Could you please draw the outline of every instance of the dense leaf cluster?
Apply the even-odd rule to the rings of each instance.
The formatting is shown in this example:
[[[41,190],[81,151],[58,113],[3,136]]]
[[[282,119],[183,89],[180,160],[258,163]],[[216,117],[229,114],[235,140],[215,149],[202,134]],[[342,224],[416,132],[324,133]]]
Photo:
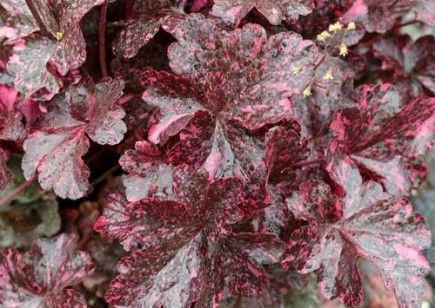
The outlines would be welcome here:
[[[433,146],[435,130],[435,39],[430,30],[435,24],[435,2],[428,0],[349,1],[296,0],[113,0],[2,0],[0,7],[0,248],[0,307],[87,307],[103,301],[115,307],[209,307],[223,306],[282,307],[283,295],[305,286],[311,273],[316,273],[319,295],[325,300],[337,299],[349,307],[363,304],[362,262],[368,262],[378,270],[387,289],[394,292],[399,307],[418,307],[424,295],[424,277],[431,268],[423,252],[432,239],[422,217],[414,213],[409,198],[427,176],[421,157]]]

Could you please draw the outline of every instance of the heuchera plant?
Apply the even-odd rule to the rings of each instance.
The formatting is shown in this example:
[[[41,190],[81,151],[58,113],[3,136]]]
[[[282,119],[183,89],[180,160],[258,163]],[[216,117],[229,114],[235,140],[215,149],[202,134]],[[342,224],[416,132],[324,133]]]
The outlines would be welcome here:
[[[421,159],[435,142],[435,40],[430,27],[435,26],[435,2],[428,0],[351,1],[297,0],[1,0],[0,11],[0,307],[100,307],[105,304],[115,307],[283,307],[283,295],[304,287],[311,275],[316,277],[320,300],[335,300],[352,307],[364,304],[364,261],[378,270],[387,290],[393,291],[399,307],[420,307],[430,266],[423,252],[432,239],[422,217],[414,213],[409,197],[416,191],[428,173]]]

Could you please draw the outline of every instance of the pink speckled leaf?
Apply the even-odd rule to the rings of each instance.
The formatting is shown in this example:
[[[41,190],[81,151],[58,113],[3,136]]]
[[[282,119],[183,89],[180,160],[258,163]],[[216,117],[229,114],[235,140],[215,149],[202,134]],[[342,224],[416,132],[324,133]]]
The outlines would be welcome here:
[[[28,40],[24,46],[24,44],[19,44],[14,47],[14,53],[7,65],[7,70],[15,79],[15,87],[26,99],[39,90],[44,89],[50,93],[57,94],[62,85],[62,81],[48,71],[46,66],[55,51],[56,46],[54,42],[45,38]]]
[[[114,52],[128,58],[134,57],[138,53],[139,49],[145,45],[156,35],[160,28],[162,28],[170,32],[172,32],[178,22],[183,18],[183,14],[171,6],[173,2],[169,0],[144,0],[142,1],[136,1],[134,7],[134,14],[133,18],[126,28],[122,30],[114,44]]]
[[[168,52],[171,67],[175,73],[192,80],[197,88],[203,92],[207,100],[207,108],[215,114],[219,113],[224,119],[230,119],[251,130],[257,129],[268,123],[275,123],[289,116],[292,106],[289,98],[300,94],[310,83],[313,77],[314,65],[320,56],[317,48],[311,41],[303,40],[300,35],[290,32],[283,32],[267,38],[265,30],[256,24],[247,24],[243,28],[228,32],[220,30],[214,23],[198,14],[189,15],[179,26],[174,34],[178,41],[170,46]],[[297,76],[290,70],[294,66],[299,66],[303,69]]]
[[[22,38],[27,36],[34,32],[38,31],[39,29],[38,25],[31,12],[27,5],[26,0],[3,0],[0,5],[6,10],[8,15],[7,19],[8,25],[18,31],[18,37]]]
[[[414,6],[413,10],[416,15],[416,19],[421,21],[431,26],[435,26],[435,5],[434,1],[428,0],[416,0]]]
[[[334,156],[344,152],[357,163],[361,173],[381,183],[386,191],[393,195],[407,194],[425,175],[424,169],[415,167],[415,156],[424,153],[432,146],[434,138],[435,104],[435,99],[416,99],[402,104],[399,95],[391,85],[384,84],[376,87],[362,86],[357,92],[358,105],[354,108],[346,108],[337,113],[331,127],[335,135],[335,139],[330,146],[329,155]]]
[[[82,65],[86,58],[86,45],[80,25],[81,19],[94,7],[102,4],[105,0],[67,0],[65,1],[56,1],[53,10],[58,15],[59,33],[61,33],[62,38],[57,42],[55,51],[50,61],[58,70],[61,75],[66,75],[69,70],[78,68]]]
[[[24,144],[25,153],[22,165],[25,177],[29,180],[37,171],[39,175],[38,178],[42,188],[46,190],[53,189],[56,194],[63,198],[77,199],[83,196],[87,191],[89,186],[88,179],[90,173],[82,158],[89,148],[89,142],[85,135],[85,126],[80,126],[76,127],[68,127],[51,133],[40,131],[31,134],[26,140]]]
[[[85,308],[89,307],[86,301],[85,296],[78,291],[72,288],[65,288],[57,294],[55,294],[51,297],[47,299],[47,307],[72,308]]]
[[[352,306],[360,305],[362,298],[361,281],[355,259],[355,255],[367,259],[381,270],[386,287],[394,290],[399,305],[416,305],[421,301],[424,288],[424,276],[430,267],[421,250],[430,243],[430,235],[421,217],[412,214],[412,206],[402,198],[393,198],[382,192],[382,188],[378,183],[371,181],[363,182],[356,165],[347,156],[332,163],[332,179],[344,189],[345,195],[343,200],[332,195],[325,183],[317,188],[312,184],[305,184],[300,192],[288,199],[289,209],[300,219],[311,223],[299,228],[292,234],[284,264],[288,265],[304,273],[317,271],[320,291],[329,299],[338,297],[346,304]]]
[[[138,201],[147,197],[151,194],[156,194],[156,193],[162,197],[166,197],[172,195],[172,187],[174,168],[171,166],[165,164],[162,160],[160,151],[153,145],[145,141],[135,143],[135,150],[127,150],[120,159],[121,168],[129,174],[124,176],[123,182],[126,189],[126,196],[129,201]]]
[[[134,251],[131,255],[121,260],[117,267],[121,274],[112,282],[106,297],[109,303],[117,305],[170,306],[175,303],[185,308],[201,297],[207,297],[207,301],[217,292],[222,291],[226,270],[231,274],[236,266],[240,275],[228,280],[235,293],[255,291],[245,286],[262,271],[260,267],[256,273],[257,264],[278,262],[273,256],[282,254],[282,244],[272,235],[265,235],[257,239],[254,235],[236,236],[229,242],[223,238],[231,231],[230,227],[243,217],[238,205],[243,199],[240,181],[233,179],[220,180],[211,184],[207,184],[207,175],[205,171],[199,173],[183,169],[176,169],[171,190],[165,197],[156,190],[140,201],[128,203],[122,195],[115,193],[110,196],[103,215],[96,224],[95,229],[111,238],[120,240],[127,250],[140,243],[143,249]],[[219,261],[228,264],[219,268],[213,267],[218,272],[209,272],[211,263]],[[223,242],[214,250],[208,251],[208,245],[216,246],[215,241]],[[243,266],[244,262],[252,262],[251,272]],[[268,279],[264,274],[260,274],[262,281]],[[244,248],[233,251],[233,246]],[[209,284],[209,280],[215,281],[217,285]],[[248,245],[251,240],[256,246]],[[238,289],[244,284],[246,289]]]
[[[123,94],[124,82],[120,80],[107,78],[101,81],[97,84],[94,92],[95,100],[94,105],[90,111],[90,121],[87,133],[91,139],[100,144],[105,144],[114,145],[121,142],[127,130],[126,124],[122,120],[126,114],[123,108],[116,104],[119,99]]]
[[[310,0],[287,0],[283,1],[271,0],[214,0],[213,14],[221,18],[225,21],[236,26],[240,23],[240,22],[251,10],[256,9],[273,25],[277,25],[284,21],[296,21],[300,15],[304,16],[310,14],[314,7],[314,1]]]
[[[71,288],[82,281],[93,273],[94,267],[90,257],[86,252],[74,252],[74,237],[64,234],[62,234],[52,239],[42,239],[37,241],[30,251],[23,254],[15,249],[10,249],[3,251],[0,255],[0,305],[7,307],[31,307],[35,306],[64,307],[87,307],[86,302],[83,296],[79,293]],[[71,306],[66,305],[69,302]]]
[[[83,85],[72,86],[64,93],[57,95],[49,106],[49,111],[41,122],[39,130],[32,133],[24,142],[25,153],[22,164],[25,178],[29,179],[38,172],[39,181],[42,187],[47,190],[52,188],[57,195],[63,198],[78,199],[86,193],[89,187],[88,179],[89,170],[81,157],[87,153],[89,146],[88,136],[95,141],[101,144],[115,144],[121,141],[126,130],[125,124],[122,120],[124,113],[123,109],[115,104],[122,93],[123,82],[109,79],[101,82],[95,86],[95,90],[90,91]]]
[[[155,144],[165,144],[169,138],[179,133],[189,122],[198,110],[206,110],[201,104],[204,99],[199,91],[195,91],[194,85],[186,79],[166,72],[149,71],[143,77],[147,87],[142,97],[144,101],[153,106],[159,107],[160,114],[158,123],[153,125],[148,132],[148,140]]]
[[[48,61],[55,66],[61,75],[66,75],[69,70],[78,68],[82,65],[86,58],[86,47],[84,38],[79,24],[82,18],[95,6],[102,4],[103,0],[94,1],[92,0],[83,0],[77,1],[73,0],[48,2],[39,0],[15,1],[8,0],[3,5],[11,16],[12,22],[17,27],[20,32],[20,36],[25,36],[31,33],[39,30],[46,37],[37,37],[33,40],[34,44],[41,44],[40,48],[32,45],[32,49],[40,49],[39,52],[44,55],[43,57],[36,54],[36,50],[30,54],[26,55],[28,59],[32,59],[32,62],[27,62],[26,65],[37,65],[41,75],[45,70],[45,66]],[[46,89],[52,93],[57,93],[53,87]],[[15,71],[12,67],[13,72],[11,74],[16,75]],[[20,9],[15,8],[20,4]]]
[[[146,88],[143,98],[146,102],[161,109],[157,115],[157,122],[151,128],[148,135],[149,141],[161,145],[176,134],[180,142],[171,147],[169,161],[174,164],[190,156],[189,163],[198,167],[203,166],[209,173],[210,178],[238,176],[246,183],[252,180],[259,182],[249,185],[255,195],[263,189],[260,182],[264,180],[265,173],[263,141],[245,130],[257,130],[268,124],[277,122],[291,116],[292,107],[289,97],[300,94],[313,77],[313,66],[319,56],[317,48],[312,42],[303,40],[297,33],[281,33],[267,39],[264,29],[252,24],[231,32],[222,31],[212,22],[197,14],[187,16],[175,33],[178,42],[171,45],[169,49],[170,66],[180,77],[165,73],[152,72],[144,76],[143,82]],[[284,67],[295,64],[305,67],[297,77]],[[228,53],[227,57],[219,56]],[[277,50],[273,46],[281,46]]]
[[[129,249],[134,245],[140,244],[149,246],[156,245],[160,242],[183,241],[184,237],[190,239],[192,232],[197,233],[203,228],[205,223],[220,222],[224,224],[233,223],[241,219],[242,214],[237,207],[242,200],[241,195],[240,183],[234,179],[222,180],[210,185],[207,184],[207,174],[203,171],[198,173],[182,169],[176,169],[171,175],[170,187],[166,187],[164,192],[160,191],[158,187],[149,190],[147,195],[140,201],[127,203],[126,200],[117,195],[110,198],[104,215],[97,224],[98,228],[109,235],[109,237],[120,239],[125,248]],[[219,224],[212,225],[216,230],[217,234],[224,231]],[[205,217],[203,211],[208,208]],[[161,232],[160,228],[165,229],[165,233]],[[135,226],[143,226],[136,229]]]
[[[68,91],[55,97],[51,109],[42,122],[42,130],[35,132],[28,136],[24,143],[25,154],[22,163],[25,179],[29,179],[37,173],[39,174],[38,178],[42,187],[47,190],[53,188],[56,194],[63,198],[67,198],[76,199],[82,197],[88,190],[88,183],[89,171],[82,158],[89,148],[89,142],[86,136],[86,122],[75,119],[70,113],[70,109],[74,106],[86,103],[87,91],[83,86],[70,88]]]
[[[120,261],[118,268],[121,274],[116,277],[112,282],[106,295],[106,300],[110,303],[116,305],[146,307],[168,306],[189,307],[197,298],[203,287],[202,282],[206,266],[203,255],[205,248],[200,236],[184,244],[180,243],[174,247],[175,251],[171,252],[163,247],[155,247],[137,251]]]
[[[203,166],[208,172],[210,178],[217,178],[230,177],[235,175],[249,181],[248,175],[256,173],[264,176],[264,164],[262,160],[264,153],[264,148],[257,138],[245,134],[243,130],[232,123],[226,122],[224,118],[218,117],[213,102],[208,100],[202,90],[184,78],[164,72],[149,72],[146,83],[148,86],[142,98],[151,105],[159,107],[158,122],[151,127],[148,133],[149,141],[156,144],[166,143],[169,138],[178,134],[180,142],[171,147],[168,157],[168,161],[175,165],[186,161],[186,156],[188,156],[187,164],[198,167]]]

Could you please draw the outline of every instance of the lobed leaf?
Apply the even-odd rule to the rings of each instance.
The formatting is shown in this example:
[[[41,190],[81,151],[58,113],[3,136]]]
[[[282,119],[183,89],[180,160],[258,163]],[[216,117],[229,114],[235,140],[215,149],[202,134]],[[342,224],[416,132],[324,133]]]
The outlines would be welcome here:
[[[65,303],[70,303],[77,307],[87,307],[86,302],[83,295],[70,288],[80,282],[85,278],[93,273],[93,265],[89,255],[84,252],[73,252],[73,247],[74,237],[64,234],[62,234],[53,239],[42,239],[37,241],[30,251],[23,254],[15,249],[9,249],[0,253],[0,279],[1,283],[0,292],[0,304],[10,307],[15,307],[31,305],[37,305],[56,307],[65,307]]]

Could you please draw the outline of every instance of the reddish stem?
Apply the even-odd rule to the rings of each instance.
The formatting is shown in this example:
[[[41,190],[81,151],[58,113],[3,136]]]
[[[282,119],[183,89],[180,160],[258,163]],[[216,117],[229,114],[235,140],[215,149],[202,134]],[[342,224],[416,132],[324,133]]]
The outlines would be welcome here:
[[[134,0],[126,0],[125,3],[125,19],[130,19],[132,17],[134,2]]]
[[[12,191],[0,200],[0,207],[8,204],[12,201],[21,193],[25,190],[31,185],[32,185],[36,178],[36,176],[33,176],[33,177],[26,181],[20,184],[16,189]]]
[[[292,167],[297,168],[306,166],[314,164],[323,163],[324,161],[324,159],[315,159],[315,160],[299,162],[299,163],[292,164],[290,167]]]
[[[109,169],[103,174],[98,178],[91,183],[91,186],[95,186],[99,184],[105,180],[108,177],[115,171],[116,171],[121,167],[117,164]]]
[[[106,24],[107,8],[108,4],[107,0],[105,0],[105,1],[102,5],[100,14],[99,25],[99,57],[100,67],[101,73],[103,78],[108,76],[107,66],[106,61],[105,38],[106,30]]]
[[[132,94],[127,94],[123,96],[118,100],[118,104],[122,106],[123,105],[127,103],[134,98],[134,95]]]
[[[410,20],[412,21],[405,22],[401,24],[398,25],[398,27],[403,27],[419,22],[418,20]]]

